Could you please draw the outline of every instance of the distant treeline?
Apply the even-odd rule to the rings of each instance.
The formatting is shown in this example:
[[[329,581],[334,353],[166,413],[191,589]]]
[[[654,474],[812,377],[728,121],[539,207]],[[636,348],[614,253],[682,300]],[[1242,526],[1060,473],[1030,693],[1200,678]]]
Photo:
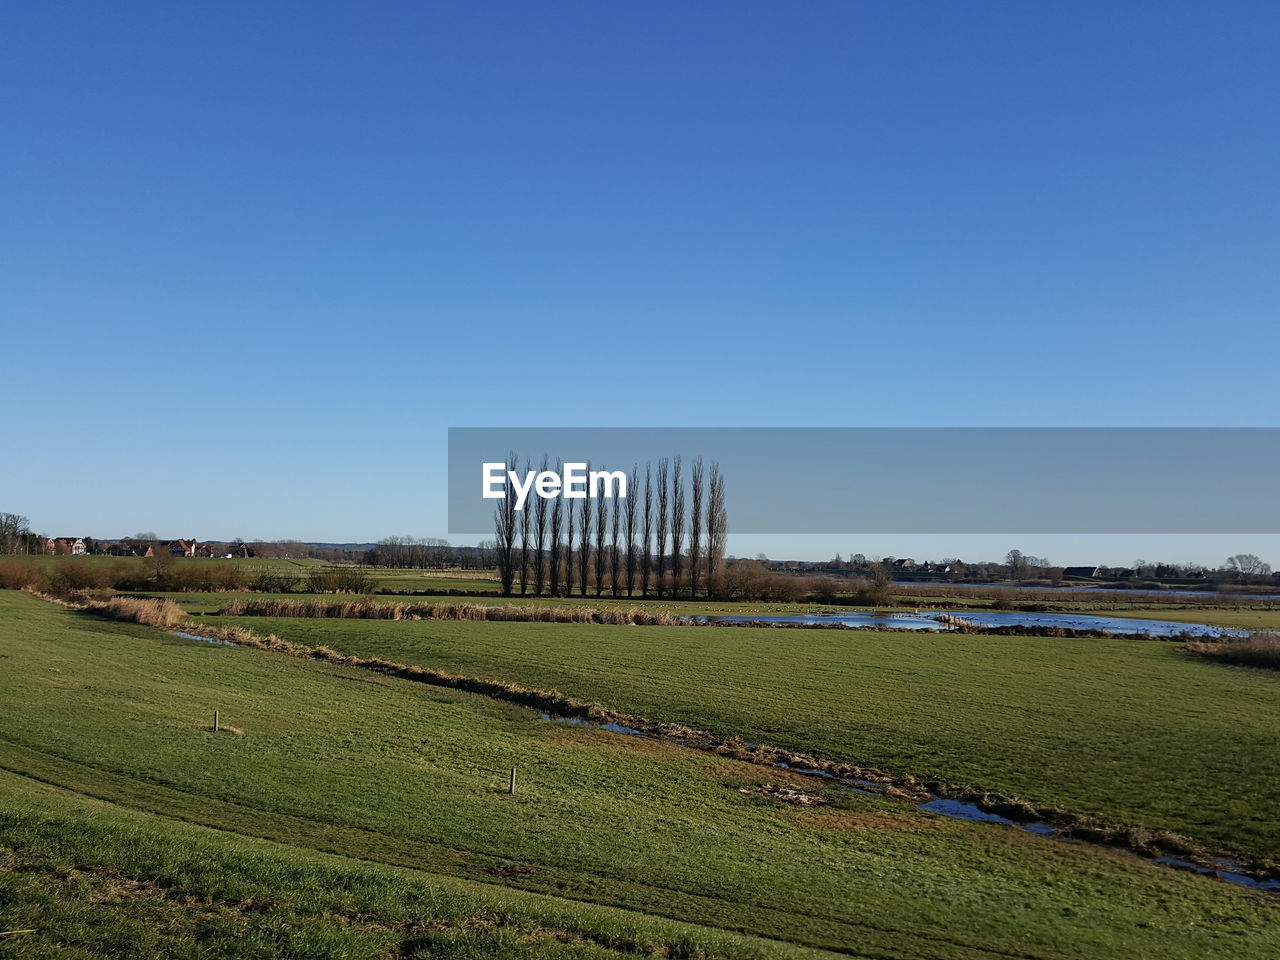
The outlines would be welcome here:
[[[83,557],[65,557],[47,565],[21,561],[0,561],[0,589],[29,589],[58,596],[70,596],[109,590],[130,591],[201,592],[250,590],[268,593],[369,593],[375,586],[367,570],[354,566],[335,566],[286,572],[256,572],[233,563],[177,562],[168,553],[156,558],[134,558],[106,564]]]

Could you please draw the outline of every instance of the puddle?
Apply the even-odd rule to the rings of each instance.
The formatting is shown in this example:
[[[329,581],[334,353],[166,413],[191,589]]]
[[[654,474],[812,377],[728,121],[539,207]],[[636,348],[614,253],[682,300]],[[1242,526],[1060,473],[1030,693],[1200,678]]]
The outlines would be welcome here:
[[[861,779],[843,779],[824,769],[794,767],[784,762],[777,762],[773,766],[804,776],[828,781],[843,789],[862,794],[894,797],[923,811],[948,818],[1014,828],[1043,837],[1069,843],[1088,843],[1070,836],[1070,831],[1042,821],[1021,822],[982,809],[976,803],[939,797],[931,791],[921,789],[926,799],[921,800],[907,796],[891,784]],[[1212,877],[1255,890],[1280,892],[1280,878],[1257,879],[1248,875],[1241,864],[1228,858],[1212,858],[1208,866],[1173,857],[1148,858],[1135,851],[1106,844],[1093,843],[1096,847],[1131,856],[1139,856],[1154,864]],[[655,734],[613,722],[600,724],[584,718],[555,715],[544,711],[539,714],[543,720],[577,726],[595,727],[626,735],[650,739],[661,739]],[[671,743],[686,744],[685,739],[670,739]]]
[[[231,641],[213,637],[209,637],[178,631],[174,631],[172,635],[185,639],[198,641],[218,645],[235,646],[238,645]]]
[[[1240,865],[1226,858],[1210,858],[1213,867],[1174,857],[1157,857],[1153,862],[1166,866],[1202,875],[1216,877],[1227,882],[1252,889],[1270,891],[1280,891],[1280,878],[1270,878],[1261,881],[1239,871]]]
[[[1000,823],[1008,825],[1014,823],[1010,819],[1000,815],[984,811],[973,803],[939,798],[916,805],[919,809],[952,818],[978,822]],[[1037,826],[1048,827],[1046,823]]]
[[[908,613],[891,613],[855,612],[765,616],[722,616],[697,619],[730,623],[796,624],[814,626],[839,626],[941,631],[952,629],[944,618],[956,618],[984,627],[1030,627],[1101,631],[1121,635],[1146,635],[1156,637],[1187,635],[1205,637],[1248,636],[1248,631],[1184,622],[1057,613],[1041,613],[975,610],[954,610]]]

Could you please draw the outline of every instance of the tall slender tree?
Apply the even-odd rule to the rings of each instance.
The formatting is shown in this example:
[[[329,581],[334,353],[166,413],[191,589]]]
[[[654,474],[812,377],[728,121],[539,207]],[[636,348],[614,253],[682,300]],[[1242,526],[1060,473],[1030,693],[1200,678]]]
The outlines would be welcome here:
[[[601,596],[603,590],[608,554],[606,548],[607,539],[608,505],[611,499],[599,495],[596,499],[596,537],[594,563],[595,583],[595,593],[597,597]]]
[[[651,464],[647,461],[644,488],[644,501],[642,517],[642,529],[640,566],[641,580],[641,596],[647,598],[649,594],[650,583],[652,531],[653,521],[653,493]]]
[[[655,564],[655,591],[657,596],[662,597],[664,592],[665,556],[668,533],[669,487],[669,461],[667,457],[663,457],[658,460],[656,483],[656,495],[657,503],[655,535],[656,539]]]
[[[624,509],[624,532],[626,544],[625,563],[625,580],[627,597],[633,596],[637,569],[637,556],[636,533],[637,505],[640,493],[638,483],[638,464],[633,466],[628,485],[628,494]]]
[[[673,462],[671,502],[671,524],[672,596],[678,596],[680,588],[682,565],[682,551],[685,521],[685,507],[684,488],[681,476],[681,456],[675,456]]]
[[[517,532],[517,518],[515,508],[515,494],[507,484],[505,496],[495,510],[495,530],[497,537],[497,549],[500,580],[503,595],[511,596],[515,572],[514,550]],[[508,469],[515,471],[517,462],[516,455],[512,453],[508,459]]]
[[[580,596],[586,597],[588,593],[588,585],[590,569],[591,543],[591,531],[592,515],[590,507],[591,500],[585,497],[581,502],[581,506],[579,514],[579,542],[578,563],[579,585]]]
[[[610,589],[612,597],[619,597],[622,588],[621,567],[622,554],[619,541],[620,531],[620,525],[623,503],[616,497],[610,499],[610,549],[609,553],[610,565]]]
[[[561,539],[564,514],[563,498],[556,497],[550,509],[549,554],[549,594],[554,597],[559,595],[561,572],[562,548]]]
[[[531,540],[531,505],[527,501],[519,511],[520,545],[519,560],[520,595],[525,595],[528,587]],[[525,473],[527,477],[530,467],[529,462],[526,458],[525,465]]]
[[[564,548],[565,556],[565,596],[571,596],[574,588],[574,556],[575,512],[572,503],[566,503],[564,508],[567,518],[567,536]]]
[[[701,564],[704,488],[704,465],[702,457],[698,457],[692,465],[690,490],[691,496],[690,511],[689,572],[690,596],[694,597],[698,593]]]
[[[535,518],[534,525],[535,542],[534,571],[535,595],[542,596],[545,580],[545,554],[549,505],[549,500],[541,496],[536,496],[534,507]],[[548,457],[544,454],[540,468],[540,472],[546,472],[548,468]]]
[[[707,572],[708,595],[718,595],[719,591],[727,536],[727,513],[725,501],[724,478],[719,469],[718,463],[713,461],[711,465],[707,514],[708,552]]]

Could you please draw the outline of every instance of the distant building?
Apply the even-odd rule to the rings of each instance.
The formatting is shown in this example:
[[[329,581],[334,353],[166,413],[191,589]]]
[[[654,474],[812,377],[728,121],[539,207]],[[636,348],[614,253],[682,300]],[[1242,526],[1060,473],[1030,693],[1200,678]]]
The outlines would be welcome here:
[[[142,555],[149,558],[166,553],[175,557],[187,557],[196,556],[197,542],[193,539],[180,539],[172,541],[151,543]]]
[[[913,570],[917,565],[913,559],[907,558],[894,560],[892,567],[894,571],[906,571]]]
[[[1070,566],[1063,569],[1063,576],[1069,578],[1073,577],[1080,578],[1095,578],[1100,576],[1100,568],[1096,566]]]
[[[86,551],[86,546],[83,538],[63,537],[50,538],[45,541],[45,553],[52,555],[84,555]]]

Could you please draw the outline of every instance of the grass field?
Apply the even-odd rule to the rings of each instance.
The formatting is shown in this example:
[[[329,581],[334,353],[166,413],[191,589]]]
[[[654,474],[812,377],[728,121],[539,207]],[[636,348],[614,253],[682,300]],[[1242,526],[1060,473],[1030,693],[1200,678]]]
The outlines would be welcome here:
[[[1180,654],[1175,644],[1138,640],[1094,640],[890,633],[492,623],[219,618],[304,643],[564,693],[622,711],[929,778],[972,785],[1148,828],[1174,830],[1207,845],[1280,859],[1280,822],[1256,813],[1270,806],[1280,774],[1280,674],[1209,664]]]
[[[0,954],[15,956],[142,956],[606,956],[609,952],[691,956],[791,956],[808,947],[867,957],[1270,957],[1280,949],[1275,901],[1266,895],[1155,867],[1138,859],[1001,828],[930,817],[894,800],[822,787],[798,776],[664,744],[543,721],[533,712],[467,694],[252,650],[182,640],[150,627],[101,622],[18,593],[0,592],[0,830],[0,930],[35,930],[0,939]],[[601,642],[634,651],[634,627],[618,638],[575,627],[571,659],[610,679],[618,667]],[[761,792],[786,785],[830,801],[826,806],[792,807]],[[654,631],[655,643],[711,634],[740,637],[745,631]],[[793,699],[788,712],[818,726],[807,702]],[[211,733],[212,709],[239,733]],[[521,771],[515,796],[503,792],[511,765]],[[517,632],[503,656],[535,641]],[[660,662],[650,667],[654,688],[665,689]],[[492,645],[478,633],[460,638],[465,645]]]

